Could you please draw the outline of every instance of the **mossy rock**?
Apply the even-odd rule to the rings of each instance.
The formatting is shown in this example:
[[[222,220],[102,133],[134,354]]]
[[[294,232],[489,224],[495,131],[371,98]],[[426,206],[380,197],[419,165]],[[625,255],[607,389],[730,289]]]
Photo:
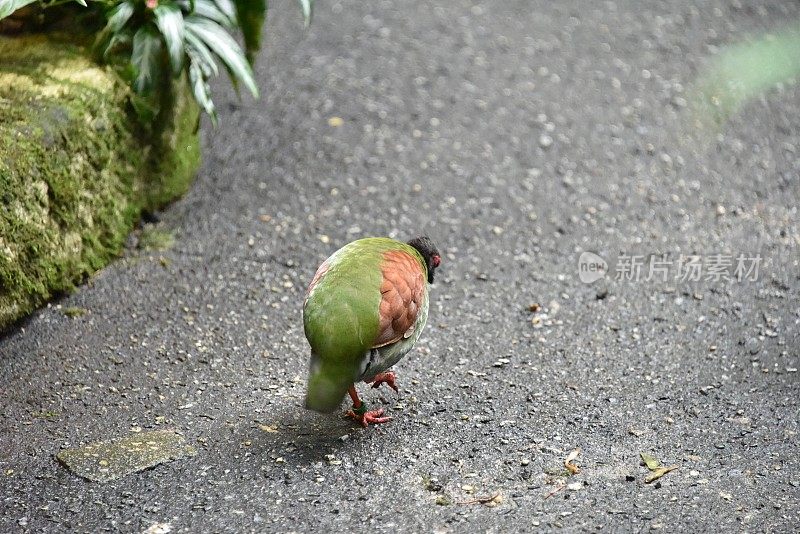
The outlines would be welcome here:
[[[58,293],[66,292],[121,253],[125,239],[143,210],[155,210],[186,192],[199,165],[198,110],[182,83],[176,88],[161,134],[147,134],[130,112],[128,87],[111,69],[94,63],[86,49],[54,37],[32,36],[14,38],[0,37],[0,189],[0,332]]]

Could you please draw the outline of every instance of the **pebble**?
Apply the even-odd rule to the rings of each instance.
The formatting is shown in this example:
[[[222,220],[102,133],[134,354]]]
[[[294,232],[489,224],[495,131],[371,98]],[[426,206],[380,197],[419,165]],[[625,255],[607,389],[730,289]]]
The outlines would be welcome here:
[[[759,354],[760,350],[760,346],[758,340],[754,337],[750,337],[746,342],[745,347],[751,355]]]
[[[553,143],[553,139],[550,135],[542,134],[539,138],[538,142],[540,147],[545,149],[550,147]]]

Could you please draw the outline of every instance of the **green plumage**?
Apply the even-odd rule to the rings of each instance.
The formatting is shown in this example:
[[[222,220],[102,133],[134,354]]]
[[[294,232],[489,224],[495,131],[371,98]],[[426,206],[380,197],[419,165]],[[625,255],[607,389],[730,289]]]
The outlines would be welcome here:
[[[425,273],[425,263],[418,251],[409,245],[387,238],[366,238],[349,243],[337,251],[326,260],[327,269],[310,289],[303,309],[304,329],[312,350],[306,407],[326,413],[333,411],[341,402],[348,389],[364,371],[365,359],[379,334],[383,254],[389,251],[401,250],[417,258]]]

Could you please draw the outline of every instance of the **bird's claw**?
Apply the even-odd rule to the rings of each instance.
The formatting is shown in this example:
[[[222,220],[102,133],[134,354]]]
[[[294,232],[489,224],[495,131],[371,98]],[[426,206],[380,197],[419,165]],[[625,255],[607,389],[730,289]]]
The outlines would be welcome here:
[[[365,429],[371,423],[378,424],[390,422],[392,418],[387,416],[383,417],[384,410],[382,409],[362,412],[358,410],[350,409],[345,415],[359,422]]]
[[[392,372],[387,372],[383,373],[380,373],[373,378],[372,383],[372,388],[378,388],[381,384],[385,383],[396,392],[399,393],[399,390],[396,384],[396,375]]]

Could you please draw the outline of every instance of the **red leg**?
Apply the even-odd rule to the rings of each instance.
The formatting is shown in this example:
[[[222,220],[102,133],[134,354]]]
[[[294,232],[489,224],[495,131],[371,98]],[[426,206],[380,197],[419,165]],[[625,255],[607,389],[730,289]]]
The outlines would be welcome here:
[[[354,419],[360,423],[365,428],[371,423],[375,424],[384,423],[391,421],[391,417],[383,417],[384,410],[380,409],[371,411],[367,411],[366,404],[362,402],[359,398],[354,385],[349,388],[348,392],[353,402],[353,408],[347,412],[345,415]]]
[[[396,377],[395,373],[391,372],[380,373],[375,376],[371,381],[373,388],[377,388],[383,383],[385,383],[395,391],[399,393],[399,390],[395,382]]]

